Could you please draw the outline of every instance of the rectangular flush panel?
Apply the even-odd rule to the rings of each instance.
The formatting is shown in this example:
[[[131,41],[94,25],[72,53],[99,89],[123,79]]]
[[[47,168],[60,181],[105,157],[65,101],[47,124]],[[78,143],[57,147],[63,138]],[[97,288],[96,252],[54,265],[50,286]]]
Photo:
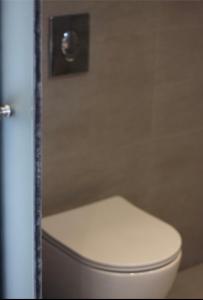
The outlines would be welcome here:
[[[68,74],[75,73],[86,72],[88,71],[89,63],[89,14],[79,14],[77,15],[72,15],[52,17],[50,19],[50,72],[51,76],[55,76]]]

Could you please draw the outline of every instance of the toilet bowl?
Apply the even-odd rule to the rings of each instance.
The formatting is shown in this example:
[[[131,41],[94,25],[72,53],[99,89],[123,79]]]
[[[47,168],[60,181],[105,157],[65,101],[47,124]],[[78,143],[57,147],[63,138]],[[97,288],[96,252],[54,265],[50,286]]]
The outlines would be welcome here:
[[[141,210],[120,196],[116,196],[83,207],[48,217],[43,219],[43,286],[44,298],[51,299],[57,298],[62,299],[162,299],[167,296],[175,280],[182,256],[182,241],[180,235],[173,227]]]

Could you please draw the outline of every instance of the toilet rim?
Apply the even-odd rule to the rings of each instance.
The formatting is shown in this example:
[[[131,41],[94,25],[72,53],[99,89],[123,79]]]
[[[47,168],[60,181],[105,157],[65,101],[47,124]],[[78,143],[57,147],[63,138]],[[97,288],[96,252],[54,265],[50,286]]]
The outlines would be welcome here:
[[[78,254],[73,250],[72,250],[58,241],[54,239],[47,233],[43,230],[43,240],[47,242],[67,255],[85,265],[101,271],[120,273],[137,273],[148,272],[158,270],[166,267],[172,264],[177,260],[180,260],[182,256],[182,248],[181,248],[172,256],[165,260],[158,263],[153,263],[149,265],[141,266],[131,266],[133,267],[125,266],[127,267],[119,266],[107,265],[97,262],[88,259]]]

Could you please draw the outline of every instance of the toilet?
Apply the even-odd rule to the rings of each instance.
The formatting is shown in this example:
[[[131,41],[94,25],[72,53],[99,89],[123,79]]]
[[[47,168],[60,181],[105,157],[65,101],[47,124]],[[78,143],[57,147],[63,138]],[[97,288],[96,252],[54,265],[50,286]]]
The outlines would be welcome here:
[[[171,226],[138,208],[119,195],[82,207],[44,218],[43,223],[43,286],[44,298],[51,299],[161,299],[166,298],[175,280],[182,257],[182,242],[180,234]]]

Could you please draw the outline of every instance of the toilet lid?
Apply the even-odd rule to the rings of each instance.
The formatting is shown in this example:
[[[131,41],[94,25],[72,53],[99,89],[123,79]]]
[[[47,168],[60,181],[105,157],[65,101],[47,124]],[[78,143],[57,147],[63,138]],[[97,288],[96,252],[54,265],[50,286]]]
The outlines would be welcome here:
[[[182,244],[181,238],[178,232],[171,226],[139,209],[120,196],[116,196],[90,205],[44,218],[43,221],[43,229],[45,234],[45,238],[63,248],[64,250],[89,264],[94,264],[97,268],[120,271],[145,271],[161,267],[170,263],[175,260],[180,253]]]

